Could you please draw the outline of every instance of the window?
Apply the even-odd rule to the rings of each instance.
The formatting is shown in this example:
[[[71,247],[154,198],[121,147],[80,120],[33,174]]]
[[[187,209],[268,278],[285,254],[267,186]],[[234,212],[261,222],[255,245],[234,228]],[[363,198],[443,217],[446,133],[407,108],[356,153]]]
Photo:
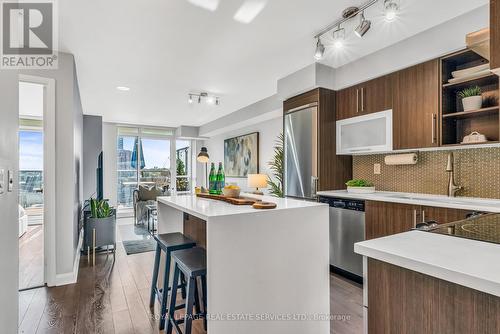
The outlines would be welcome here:
[[[154,186],[164,189],[171,186],[172,175],[176,169],[172,170],[171,153],[171,142],[174,133],[172,129],[152,128],[118,127],[117,150],[117,196],[118,208],[131,208],[133,205],[133,192],[139,185]]]
[[[30,210],[28,213],[36,209],[39,210],[43,208],[43,132],[35,130],[19,130],[19,137],[19,204],[24,208]]]
[[[178,192],[191,192],[191,177],[192,173],[191,168],[191,142],[184,140],[177,140],[176,143],[176,188]]]

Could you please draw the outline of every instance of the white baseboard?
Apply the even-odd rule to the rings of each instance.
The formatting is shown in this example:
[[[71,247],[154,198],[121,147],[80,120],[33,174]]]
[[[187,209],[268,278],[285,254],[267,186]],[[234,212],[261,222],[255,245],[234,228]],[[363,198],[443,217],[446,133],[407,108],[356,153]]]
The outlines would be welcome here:
[[[56,286],[60,286],[69,284],[73,284],[77,282],[79,265],[81,253],[81,250],[83,242],[83,228],[80,232],[80,235],[78,244],[75,255],[73,268],[72,272],[65,273],[61,274],[56,274],[55,284]]]

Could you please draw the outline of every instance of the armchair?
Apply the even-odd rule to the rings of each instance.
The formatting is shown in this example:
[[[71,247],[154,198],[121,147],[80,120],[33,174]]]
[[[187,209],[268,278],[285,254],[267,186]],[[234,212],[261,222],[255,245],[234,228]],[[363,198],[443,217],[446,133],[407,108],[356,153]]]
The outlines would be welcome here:
[[[146,205],[156,204],[156,198],[159,196],[166,196],[170,194],[169,186],[168,185],[161,188],[154,186],[150,188],[142,185],[140,185],[139,188],[134,190],[133,194],[133,198],[134,220],[135,224],[143,224],[147,217],[147,212]]]

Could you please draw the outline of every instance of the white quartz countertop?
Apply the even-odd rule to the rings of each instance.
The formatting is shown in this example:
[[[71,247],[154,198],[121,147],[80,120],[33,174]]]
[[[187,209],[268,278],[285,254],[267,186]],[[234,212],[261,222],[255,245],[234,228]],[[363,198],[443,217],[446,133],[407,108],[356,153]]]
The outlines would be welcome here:
[[[296,209],[308,207],[316,207],[325,206],[326,204],[310,201],[286,198],[278,198],[270,196],[263,196],[248,194],[241,194],[242,197],[248,197],[260,199],[265,202],[277,203],[277,207],[273,209],[255,209],[250,205],[234,205],[222,201],[197,197],[194,195],[175,195],[158,197],[156,201],[191,214],[205,220],[210,217],[244,214],[257,214],[269,211]]]
[[[500,297],[500,245],[491,243],[420,231],[411,231],[403,233],[357,243],[354,246],[355,252],[364,256],[382,261],[477,290]]]
[[[463,197],[450,197],[442,195],[435,195],[408,193],[378,191],[374,193],[366,194],[361,194],[349,193],[345,190],[340,190],[336,191],[326,191],[318,192],[318,195],[322,196],[366,200],[399,203],[403,204],[420,205],[438,207],[459,209],[497,213],[500,213],[500,200]]]

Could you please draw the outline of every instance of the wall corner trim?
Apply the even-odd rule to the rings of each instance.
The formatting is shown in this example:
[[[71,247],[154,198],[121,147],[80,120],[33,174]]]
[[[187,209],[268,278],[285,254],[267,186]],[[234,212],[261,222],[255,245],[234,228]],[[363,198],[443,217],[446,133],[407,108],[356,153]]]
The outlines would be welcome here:
[[[80,232],[79,241],[74,260],[73,270],[70,272],[65,273],[56,275],[55,284],[55,286],[61,286],[71,284],[73,284],[77,282],[81,253],[81,249],[83,244],[83,228]]]

